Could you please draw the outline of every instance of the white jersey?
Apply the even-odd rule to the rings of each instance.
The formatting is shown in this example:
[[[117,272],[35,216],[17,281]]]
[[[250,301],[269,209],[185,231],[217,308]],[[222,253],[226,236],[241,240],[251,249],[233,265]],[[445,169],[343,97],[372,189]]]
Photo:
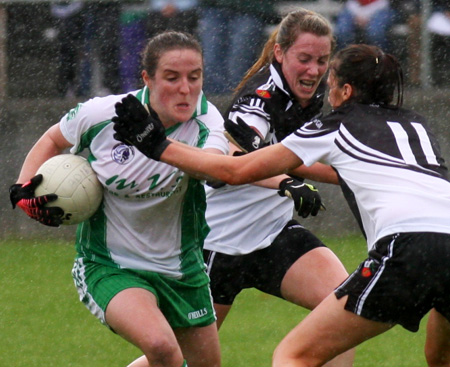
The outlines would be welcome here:
[[[253,185],[242,185],[234,186],[226,185],[218,189],[206,187],[207,203],[206,219],[211,230],[205,241],[205,249],[231,255],[243,255],[268,247],[290,219],[292,220],[294,204],[292,200],[278,195],[277,190],[260,187]],[[265,137],[269,132],[269,125],[266,119],[255,114],[234,113],[229,116],[234,119],[238,115],[250,126],[256,127]]]
[[[353,198],[357,208],[352,210],[359,215],[366,236],[369,250],[379,239],[392,234],[406,232],[425,232],[450,233],[450,184],[446,167],[440,153],[439,146],[433,135],[428,130],[423,117],[411,111],[356,104],[351,104],[337,110],[321,120],[317,119],[305,125],[282,141],[283,145],[297,155],[308,166],[319,160],[334,166],[350,194],[347,198]]]
[[[74,145],[71,152],[76,154],[88,148],[90,162],[104,188],[104,198],[100,210],[87,221],[79,225],[77,233],[77,248],[78,254],[91,260],[122,268],[128,268],[152,271],[178,278],[185,274],[190,274],[204,268],[202,253],[202,247],[208,228],[204,219],[205,204],[205,195],[202,183],[170,165],[149,159],[134,147],[127,146],[113,138],[114,131],[111,119],[115,114],[115,104],[126,95],[114,95],[101,98],[95,98],[79,105],[61,119],[60,126],[63,136]],[[178,124],[166,130],[167,137],[196,147],[217,149],[227,154],[229,145],[223,135],[223,120],[218,110],[201,94],[195,114],[188,122]],[[149,92],[146,87],[142,90],[131,92],[143,103],[149,103]]]
[[[293,216],[294,204],[293,200],[278,195],[277,190],[250,185],[227,186],[217,189],[207,188],[207,207],[206,218],[211,230],[205,241],[205,249],[229,255],[244,255],[268,247],[274,240]],[[319,91],[314,95],[309,106],[304,108],[295,99],[281,70],[281,65],[275,61],[267,68],[263,68],[249,80],[236,97],[227,117],[235,121],[240,116],[248,125],[257,129],[265,139],[265,143],[276,143],[290,133],[319,113],[322,106],[323,93]]]

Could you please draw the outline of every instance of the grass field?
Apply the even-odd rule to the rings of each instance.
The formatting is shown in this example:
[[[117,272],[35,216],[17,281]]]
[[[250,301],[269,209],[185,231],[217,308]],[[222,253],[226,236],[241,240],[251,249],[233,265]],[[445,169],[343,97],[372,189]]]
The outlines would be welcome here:
[[[0,242],[0,343],[1,347],[0,366],[17,367],[107,367],[122,367],[141,354],[138,350],[100,324],[80,303],[70,274],[74,252],[72,244],[55,241],[33,241],[5,240]],[[220,332],[222,348],[223,367],[270,367],[271,354],[278,341],[306,315],[305,311],[288,303],[253,290],[247,290],[240,295]],[[423,354],[425,318],[419,332],[414,334],[397,327],[385,334],[358,346],[354,367],[421,367],[426,365]],[[355,236],[324,240],[338,255],[349,270],[353,270],[366,254],[363,238]]]

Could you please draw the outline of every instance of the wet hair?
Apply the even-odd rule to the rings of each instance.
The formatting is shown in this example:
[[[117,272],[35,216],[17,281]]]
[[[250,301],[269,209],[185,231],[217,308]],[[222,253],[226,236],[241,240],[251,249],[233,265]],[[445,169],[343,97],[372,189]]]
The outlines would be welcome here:
[[[354,101],[365,104],[380,104],[387,105],[392,104],[394,97],[395,90],[397,90],[397,100],[395,106],[400,107],[403,102],[403,72],[400,64],[396,57],[390,54],[385,53],[379,48],[375,46],[363,44],[351,45],[337,52],[333,58],[330,65],[330,71],[336,79],[338,86],[342,87],[347,83],[351,85],[354,90],[354,94],[349,101]]]
[[[198,52],[203,57],[203,53],[202,48],[198,40],[197,40],[191,35],[187,33],[172,31],[165,31],[150,38],[142,53],[142,67],[147,72],[150,77],[154,77],[161,56],[168,51],[183,49],[189,49]]]
[[[332,27],[328,20],[316,12],[302,8],[291,12],[285,16],[266,42],[259,58],[251,68],[247,72],[240,84],[236,87],[236,91],[240,90],[248,80],[262,68],[269,65],[273,62],[274,58],[273,50],[276,43],[280,45],[282,51],[285,52],[294,44],[300,34],[309,33],[319,36],[328,36],[330,39],[332,51],[335,46],[335,39],[333,35]]]

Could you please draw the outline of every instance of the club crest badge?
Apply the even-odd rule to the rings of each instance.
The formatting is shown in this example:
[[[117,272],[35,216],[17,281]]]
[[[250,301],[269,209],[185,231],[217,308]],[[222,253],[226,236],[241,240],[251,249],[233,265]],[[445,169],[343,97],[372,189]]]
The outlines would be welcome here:
[[[111,154],[112,160],[121,165],[123,165],[127,164],[132,161],[133,158],[135,154],[134,151],[133,147],[122,143],[115,145],[112,150]]]
[[[272,97],[269,91],[267,90],[261,89],[257,89],[256,92],[256,94],[262,98],[266,99],[270,99]]]

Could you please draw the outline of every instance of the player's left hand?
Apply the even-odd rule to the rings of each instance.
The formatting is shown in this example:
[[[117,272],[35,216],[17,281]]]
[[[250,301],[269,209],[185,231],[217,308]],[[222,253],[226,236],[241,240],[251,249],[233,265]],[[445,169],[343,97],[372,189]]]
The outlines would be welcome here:
[[[14,210],[17,204],[29,217],[47,226],[57,227],[62,224],[62,219],[65,211],[59,207],[45,207],[47,203],[55,201],[58,197],[56,194],[51,194],[35,197],[35,188],[42,182],[43,176],[40,174],[35,176],[29,181],[23,185],[19,184],[15,184],[10,187],[10,199]]]
[[[241,149],[243,152],[248,153],[261,148],[268,145],[263,140],[254,129],[251,128],[244,120],[237,116],[236,123],[229,119],[224,122],[225,131],[224,133],[228,140]]]
[[[150,158],[159,161],[162,153],[170,143],[165,134],[165,129],[163,125],[155,111],[151,109],[149,113],[138,99],[134,95],[129,94],[114,106],[117,115],[112,118],[115,132],[114,137],[115,139],[130,145],[134,146],[145,155]]]
[[[291,198],[294,202],[296,211],[298,212],[298,215],[304,218],[308,217],[309,215],[316,216],[322,206],[322,201],[317,189],[313,185],[307,184],[294,178],[286,178],[280,182],[278,194],[283,197],[284,196]]]

